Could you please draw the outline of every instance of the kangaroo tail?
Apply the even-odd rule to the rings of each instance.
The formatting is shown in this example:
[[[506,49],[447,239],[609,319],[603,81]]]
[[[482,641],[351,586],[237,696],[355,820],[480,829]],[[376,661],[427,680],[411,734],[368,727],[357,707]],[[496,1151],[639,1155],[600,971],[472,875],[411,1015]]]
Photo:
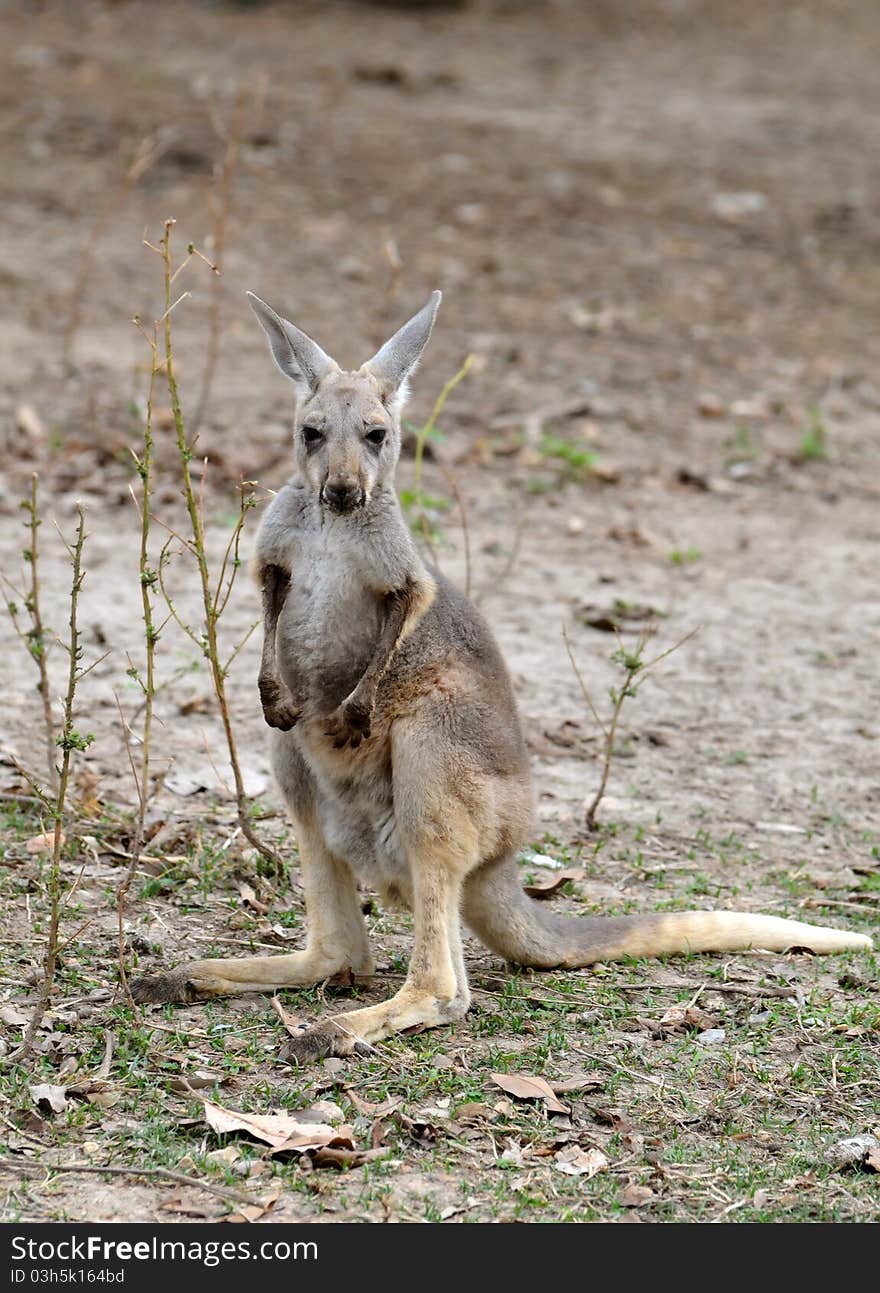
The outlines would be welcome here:
[[[556,915],[522,891],[515,862],[509,857],[484,866],[467,877],[463,901],[463,916],[470,929],[492,950],[511,962],[538,968],[577,968],[599,961],[680,953],[738,951],[756,948],[774,952],[802,948],[818,954],[873,947],[872,939],[866,935],[803,923],[774,916],[724,911],[696,911],[616,917],[585,918]]]

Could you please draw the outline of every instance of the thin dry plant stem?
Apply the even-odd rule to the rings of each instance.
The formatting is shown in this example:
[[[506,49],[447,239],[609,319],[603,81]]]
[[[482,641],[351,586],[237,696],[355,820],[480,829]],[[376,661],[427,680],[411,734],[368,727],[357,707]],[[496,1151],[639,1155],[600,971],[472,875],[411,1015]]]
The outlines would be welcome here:
[[[40,998],[31,1017],[21,1044],[16,1053],[16,1059],[31,1053],[34,1038],[48,1007],[57,967],[58,941],[61,908],[60,893],[61,874],[62,828],[73,750],[85,750],[92,739],[75,731],[73,723],[77,684],[87,671],[80,669],[81,652],[78,623],[78,601],[85,573],[82,567],[82,557],[85,538],[85,520],[82,505],[77,505],[78,521],[74,544],[67,545],[72,565],[68,649],[69,659],[68,680],[63,709],[62,730],[57,742],[62,750],[54,809],[54,837],[49,879],[50,919],[44,962],[44,976]]]
[[[3,596],[15,631],[37,666],[39,678],[38,687],[42,704],[46,742],[48,785],[53,792],[57,789],[58,775],[56,760],[56,735],[47,665],[48,643],[40,606],[39,559],[38,533],[41,523],[38,499],[38,476],[35,472],[32,476],[30,497],[21,502],[21,508],[28,513],[29,545],[21,554],[30,571],[30,586],[22,599],[29,616],[31,627],[25,632],[18,622],[18,606],[3,592]]]
[[[163,317],[164,333],[165,371],[171,403],[187,511],[190,520],[191,538],[187,545],[192,552],[198,567],[204,614],[204,640],[201,646],[210,666],[213,685],[223,725],[234,782],[238,817],[242,832],[252,846],[281,873],[283,865],[277,854],[255,834],[248,816],[248,806],[226,694],[226,670],[220,662],[217,627],[219,614],[218,603],[212,589],[205,542],[204,513],[194,485],[190,468],[195,442],[187,439],[174,366],[171,321],[171,288],[173,277],[171,262],[170,241],[174,220],[166,220],[160,247],[164,270],[166,310]],[[170,602],[168,607],[180,622]]]
[[[568,633],[567,626],[563,625],[563,637],[569,660],[578,682],[583,697],[590,710],[594,720],[607,740],[608,730],[597,710],[574,657]]]
[[[414,490],[415,501],[419,508],[419,523],[423,538],[431,553],[432,559],[436,559],[428,521],[422,501],[423,458],[426,441],[436,428],[437,422],[450,394],[467,375],[474,361],[474,356],[469,354],[456,374],[446,382],[437,399],[428,420],[416,433],[416,442],[414,460]]]
[[[226,1201],[249,1206],[260,1203],[256,1198],[165,1168],[86,1164],[80,1163],[42,1163],[32,1160],[7,1165],[18,1171],[41,1170],[50,1175],[54,1173],[69,1173],[114,1176],[126,1176],[166,1180],[176,1184],[198,1189],[216,1196]]]
[[[199,397],[191,422],[193,437],[197,436],[203,422],[210,399],[219,355],[222,324],[222,275],[232,198],[234,177],[238,166],[245,113],[246,95],[242,92],[237,96],[226,135],[226,145],[222,162],[215,169],[213,191],[211,196],[212,218],[212,252],[214,273],[205,364]]]
[[[597,811],[605,793],[614,754],[614,743],[624,702],[637,694],[636,680],[641,684],[655,667],[699,632],[699,625],[646,664],[641,659],[649,637],[644,634],[640,636],[633,651],[627,650],[618,631],[617,635],[618,649],[611,658],[624,670],[624,680],[619,688],[612,687],[610,692],[613,705],[610,721],[606,724],[600,716],[574,657],[566,626],[562,629],[567,653],[584,699],[604,737],[602,769],[598,788],[585,813],[585,825],[589,831],[595,828]]]
[[[38,536],[40,521],[38,505],[38,477],[35,472],[32,477],[31,497],[27,506],[31,536],[30,553],[31,586],[26,604],[32,619],[32,652],[37,664],[39,675],[39,689],[42,703],[47,747],[47,762],[48,784],[53,790],[57,788],[58,781],[56,737],[50,688],[46,663],[48,647],[39,601]]]
[[[140,517],[141,523],[141,539],[139,557],[139,579],[141,592],[145,653],[145,677],[132,666],[131,671],[142,688],[144,702],[139,771],[135,767],[128,730],[120,710],[126,747],[131,764],[137,792],[138,807],[130,861],[117,890],[117,946],[120,981],[130,1008],[137,1010],[130,990],[125,960],[125,903],[140,862],[144,839],[146,814],[149,796],[149,782],[153,712],[155,692],[155,651],[158,634],[153,619],[153,597],[158,577],[149,560],[149,546],[151,523],[150,508],[154,452],[153,429],[153,407],[156,377],[160,369],[158,353],[158,325],[154,325],[152,337],[144,333],[150,347],[151,364],[141,452],[134,455],[136,468],[141,481]]]

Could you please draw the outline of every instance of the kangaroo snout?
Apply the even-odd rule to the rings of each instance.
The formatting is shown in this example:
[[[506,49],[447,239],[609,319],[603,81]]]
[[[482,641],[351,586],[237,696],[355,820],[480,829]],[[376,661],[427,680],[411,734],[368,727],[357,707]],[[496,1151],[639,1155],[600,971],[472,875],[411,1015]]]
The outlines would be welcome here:
[[[338,514],[344,514],[352,511],[363,504],[365,500],[364,490],[355,482],[332,482],[328,481],[324,485],[321,492],[321,501],[333,511]]]

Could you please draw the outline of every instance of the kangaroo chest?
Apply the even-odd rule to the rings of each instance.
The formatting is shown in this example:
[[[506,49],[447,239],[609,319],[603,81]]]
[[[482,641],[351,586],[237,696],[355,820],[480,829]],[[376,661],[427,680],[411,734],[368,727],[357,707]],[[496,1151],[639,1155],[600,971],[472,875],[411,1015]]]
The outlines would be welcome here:
[[[330,535],[306,533],[298,540],[291,564],[291,583],[278,624],[278,659],[281,675],[293,694],[315,713],[328,714],[353,690],[372,655],[381,629],[382,605],[378,594],[367,584],[361,555],[344,544],[332,543]]]

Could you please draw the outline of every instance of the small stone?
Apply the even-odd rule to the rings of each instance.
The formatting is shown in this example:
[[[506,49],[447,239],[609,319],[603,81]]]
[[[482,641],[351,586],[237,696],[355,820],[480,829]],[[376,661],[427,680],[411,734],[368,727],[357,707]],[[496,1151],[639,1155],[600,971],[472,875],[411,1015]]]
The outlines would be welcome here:
[[[725,1040],[726,1034],[725,1030],[720,1028],[709,1028],[698,1034],[696,1040],[705,1045],[716,1045],[721,1043]]]
[[[455,217],[459,224],[470,226],[474,226],[483,223],[486,217],[487,211],[484,204],[475,202],[462,204],[455,209]]]
[[[17,429],[31,440],[40,441],[45,440],[46,434],[44,425],[39,415],[31,404],[20,404],[16,410],[15,416]]]
[[[755,191],[742,191],[740,192],[719,192],[714,195],[710,208],[713,215],[724,221],[734,223],[740,220],[763,213],[768,208],[768,200],[765,194]]]
[[[710,392],[704,392],[699,395],[697,402],[697,409],[701,416],[707,418],[720,418],[726,415],[726,406],[717,394]]]

